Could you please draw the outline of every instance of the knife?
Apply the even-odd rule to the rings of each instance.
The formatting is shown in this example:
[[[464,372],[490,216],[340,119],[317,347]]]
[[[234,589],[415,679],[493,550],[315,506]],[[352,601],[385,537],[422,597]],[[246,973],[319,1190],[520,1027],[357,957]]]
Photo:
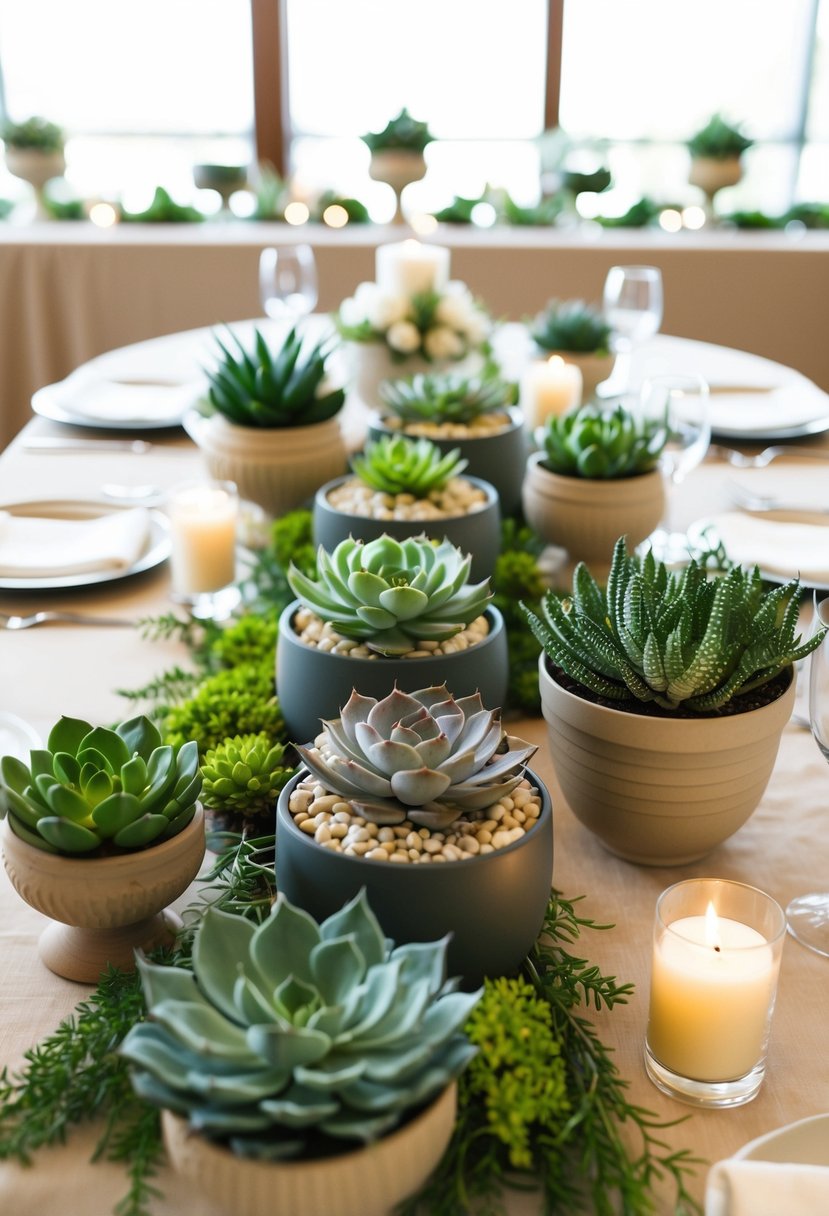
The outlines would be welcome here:
[[[148,453],[152,446],[147,440],[133,440],[66,438],[52,436],[26,438],[21,445],[23,451],[51,452],[106,451],[127,451],[136,454]]]

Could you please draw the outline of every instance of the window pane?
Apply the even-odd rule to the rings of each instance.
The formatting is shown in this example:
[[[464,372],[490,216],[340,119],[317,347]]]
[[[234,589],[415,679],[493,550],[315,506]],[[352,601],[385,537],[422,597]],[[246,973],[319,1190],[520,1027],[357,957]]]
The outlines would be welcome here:
[[[817,21],[815,53],[813,66],[807,134],[810,139],[829,141],[829,0],[821,0]],[[821,194],[825,197],[829,194],[829,178],[824,178]]]

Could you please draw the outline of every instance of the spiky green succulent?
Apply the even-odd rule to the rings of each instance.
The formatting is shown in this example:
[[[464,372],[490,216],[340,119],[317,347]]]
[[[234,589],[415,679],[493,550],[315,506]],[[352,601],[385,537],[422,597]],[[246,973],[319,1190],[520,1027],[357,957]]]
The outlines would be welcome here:
[[[469,377],[457,372],[435,374],[418,374],[408,378],[385,382],[380,388],[380,395],[386,409],[403,423],[421,422],[466,424],[484,414],[506,410],[517,401],[517,385],[495,377]]]
[[[594,405],[587,405],[559,416],[549,416],[540,432],[540,444],[544,453],[544,464],[550,471],[560,474],[592,479],[618,479],[649,472],[656,468],[668,436],[666,428],[659,420],[637,416],[620,404],[609,413]]]
[[[46,749],[34,749],[30,754],[30,767],[11,755],[0,760],[0,770],[11,827],[20,838],[46,851],[76,855],[88,855],[139,849],[167,840],[183,830],[193,817],[202,783],[196,742],[187,742],[179,748],[163,745],[159,731],[142,715],[119,724],[113,730],[63,716],[50,731]]]
[[[366,443],[364,452],[353,457],[351,462],[353,471],[361,481],[380,492],[392,495],[407,493],[419,498],[427,497],[431,492],[443,490],[451,478],[458,476],[467,466],[468,461],[460,457],[460,450],[456,448],[447,453],[425,437],[415,439],[400,435],[385,435],[372,442]]]
[[[208,750],[201,767],[203,779],[202,798],[204,806],[210,809],[243,817],[252,817],[273,811],[279,792],[293,773],[293,769],[283,764],[285,748],[282,744],[273,744],[266,731],[227,738],[218,747]]]
[[[344,636],[360,639],[371,649],[386,655],[404,654],[415,648],[420,640],[445,641],[464,629],[483,612],[492,597],[488,580],[472,585],[467,582],[472,559],[445,539],[438,544],[421,535],[399,541],[386,534],[366,543],[348,537],[329,554],[320,546],[318,553],[318,578],[312,580],[292,564],[287,575],[290,586],[302,604]]]
[[[506,735],[501,726],[500,709],[486,710],[478,693],[455,700],[445,685],[431,687],[408,694],[396,689],[380,701],[353,691],[339,718],[325,722],[319,746],[297,748],[306,766],[327,790],[349,800],[358,814],[377,824],[398,824],[407,819],[431,829],[440,830],[465,813],[484,810],[512,792],[522,780],[526,763],[537,749],[520,738]]]
[[[548,351],[565,351],[573,353],[607,355],[610,349],[611,328],[600,311],[581,300],[552,300],[536,318],[531,333],[532,338],[541,349]]]
[[[434,138],[428,128],[427,123],[417,120],[410,115],[404,106],[398,115],[389,120],[384,129],[378,132],[369,132],[361,137],[372,152],[396,150],[422,153],[425,148]]]
[[[694,134],[688,142],[688,147],[693,157],[700,158],[725,159],[738,158],[753,145],[753,140],[744,135],[738,126],[730,124],[718,113],[713,115],[706,125]]]
[[[257,927],[244,918],[210,908],[203,914],[194,944],[192,970],[138,961],[151,1020],[132,1027],[120,1049],[133,1068],[133,1086],[143,1099],[187,1117],[192,1127],[243,1156],[277,1159],[299,1155],[311,1135],[368,1142],[391,1131],[409,1110],[431,1100],[462,1071],[475,1052],[461,1030],[481,992],[461,993],[445,978],[447,939],[395,947],[385,937],[363,892],[320,925],[279,895],[268,920]]]
[[[255,329],[254,349],[250,353],[231,330],[237,350],[231,350],[216,338],[222,356],[216,368],[205,372],[209,381],[208,402],[234,424],[249,427],[275,428],[312,425],[333,417],[345,403],[343,388],[332,389],[326,382],[326,361],[330,352],[323,341],[305,349],[295,326],[279,348],[272,350],[260,331]]]
[[[524,608],[530,627],[552,662],[578,683],[604,699],[617,702],[652,701],[665,708],[707,713],[765,684],[820,645],[826,630],[803,643],[797,633],[800,585],[797,579],[765,592],[757,566],[748,572],[738,565],[712,580],[694,560],[680,572],[671,572],[649,552],[642,558],[627,554],[624,537],[616,542],[606,591],[601,589],[582,562],[574,572],[572,597],[563,601],[549,591],[542,602],[543,618]]]

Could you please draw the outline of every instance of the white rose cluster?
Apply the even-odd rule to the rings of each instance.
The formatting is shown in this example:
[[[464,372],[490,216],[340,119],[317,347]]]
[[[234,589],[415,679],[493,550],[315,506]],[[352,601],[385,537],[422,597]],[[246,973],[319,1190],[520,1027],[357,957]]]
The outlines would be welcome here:
[[[447,284],[436,305],[432,323],[424,332],[418,327],[410,298],[406,296],[387,294],[374,282],[363,282],[357,288],[353,296],[343,300],[339,310],[339,320],[342,327],[352,329],[366,326],[399,355],[408,355],[421,351],[430,360],[452,360],[460,358],[483,343],[489,333],[489,321],[484,311],[478,306],[466,285],[456,280]]]

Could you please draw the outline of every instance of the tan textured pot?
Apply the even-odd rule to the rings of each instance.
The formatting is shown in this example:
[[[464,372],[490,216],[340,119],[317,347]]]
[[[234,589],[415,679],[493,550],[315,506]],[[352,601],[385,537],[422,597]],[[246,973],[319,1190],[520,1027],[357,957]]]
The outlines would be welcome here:
[[[162,910],[184,892],[198,872],[204,856],[205,839],[203,810],[199,806],[191,823],[174,838],[147,849],[104,858],[73,858],[40,850],[17,837],[6,819],[0,825],[4,864],[11,881],[21,898],[53,921],[41,934],[38,948],[41,959],[50,970],[71,980],[95,983],[107,963],[127,971],[134,968],[134,951],[169,943],[182,924],[174,913]]]
[[[192,410],[185,418],[184,425],[201,450],[209,473],[214,479],[235,481],[241,498],[257,503],[271,516],[276,517],[309,502],[320,484],[347,472],[347,452],[337,416],[313,425],[270,429],[234,425],[218,414],[205,417]]]
[[[456,1112],[456,1084],[452,1084],[423,1112],[400,1129],[374,1143],[334,1157],[314,1161],[264,1162],[243,1159],[191,1132],[184,1120],[165,1110],[162,1119],[165,1143],[172,1166],[232,1216],[357,1216],[388,1216],[400,1201],[419,1190],[441,1158],[451,1136]]]
[[[651,865],[676,865],[697,861],[737,831],[756,809],[772,773],[783,728],[790,717],[795,697],[795,679],[781,697],[760,709],[720,718],[659,718],[596,705],[568,691],[554,680],[543,653],[538,663],[543,718],[547,723],[552,759],[565,800],[575,815],[610,851],[630,861]]]
[[[39,192],[49,180],[63,175],[66,167],[64,153],[60,151],[46,151],[35,148],[19,148],[7,144],[5,151],[5,162],[10,173],[30,183]]]
[[[720,189],[738,184],[742,178],[742,164],[739,157],[720,159],[709,157],[692,157],[689,174],[689,183],[703,190],[709,202]]]
[[[628,548],[632,550],[657,527],[665,509],[664,479],[658,470],[632,477],[612,480],[582,478],[554,473],[544,467],[544,452],[535,452],[529,457],[522,490],[523,510],[528,523],[547,543],[565,548],[573,561],[587,561],[595,575],[608,570],[616,540],[624,534],[628,539]]]
[[[557,355],[566,363],[577,367],[581,370],[583,384],[581,402],[586,403],[593,399],[598,385],[609,378],[613,371],[616,359],[615,353],[608,353],[603,355],[592,353],[581,354],[576,352],[561,350],[544,350],[544,358],[550,358]]]
[[[396,210],[392,222],[405,223],[402,208],[401,195],[406,186],[423,178],[426,172],[426,162],[422,153],[403,149],[377,150],[371,153],[369,168],[369,176],[374,180],[388,184],[394,191],[396,199]]]

